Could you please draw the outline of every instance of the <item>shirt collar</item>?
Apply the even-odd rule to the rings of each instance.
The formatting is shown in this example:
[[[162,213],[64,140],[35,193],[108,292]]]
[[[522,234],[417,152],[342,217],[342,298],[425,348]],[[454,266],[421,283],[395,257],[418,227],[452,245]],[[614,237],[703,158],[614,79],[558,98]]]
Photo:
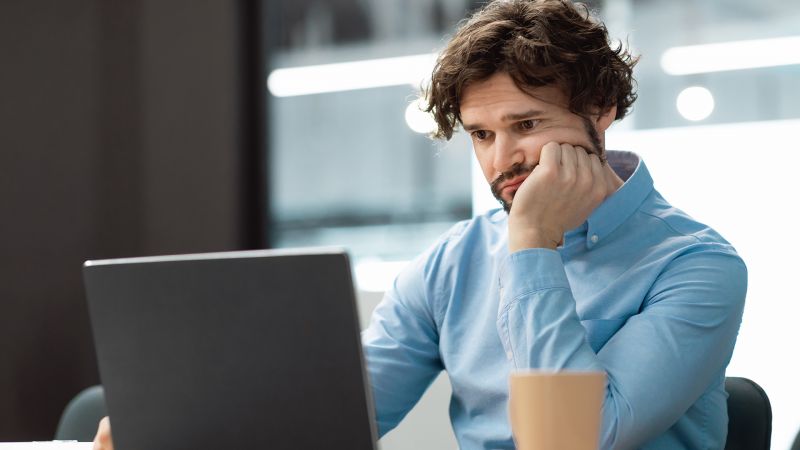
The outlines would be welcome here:
[[[579,229],[586,229],[586,248],[591,249],[599,243],[630,217],[639,207],[653,189],[653,181],[646,166],[641,158],[636,153],[619,151],[607,151],[606,154],[609,165],[625,181],[622,186],[595,209],[584,224]]]

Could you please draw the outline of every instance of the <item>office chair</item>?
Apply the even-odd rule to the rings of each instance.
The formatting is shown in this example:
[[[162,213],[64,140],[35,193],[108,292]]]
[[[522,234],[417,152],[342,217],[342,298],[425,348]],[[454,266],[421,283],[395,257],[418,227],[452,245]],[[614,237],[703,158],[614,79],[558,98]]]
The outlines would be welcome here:
[[[729,395],[727,402],[729,419],[727,441],[724,450],[769,450],[771,441],[772,421],[772,414],[770,402],[764,390],[756,383],[746,378],[732,377],[727,377],[725,381],[725,388]]]
[[[60,419],[55,435],[55,440],[75,440],[83,442],[90,442],[94,439],[98,426],[100,420],[107,415],[104,397],[104,391],[102,386],[98,385],[87,388],[82,391],[73,398],[66,407]]]

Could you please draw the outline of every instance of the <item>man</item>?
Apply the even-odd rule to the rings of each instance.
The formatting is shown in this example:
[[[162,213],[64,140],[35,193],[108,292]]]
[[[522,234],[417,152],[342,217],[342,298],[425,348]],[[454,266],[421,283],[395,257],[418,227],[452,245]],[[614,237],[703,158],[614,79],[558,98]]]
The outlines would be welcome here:
[[[400,274],[362,336],[381,436],[398,424],[441,370],[446,370],[454,390],[449,413],[461,449],[514,448],[507,416],[508,376],[514,369],[589,370],[606,372],[608,381],[604,402],[601,442],[602,449],[636,449],[724,448],[727,427],[724,373],[731,356],[742,315],[746,286],[746,268],[734,249],[717,233],[670,206],[655,190],[646,166],[634,153],[604,151],[604,134],[613,121],[624,117],[635,98],[631,74],[635,60],[621,50],[610,49],[606,29],[583,9],[565,0],[513,0],[492,2],[463,25],[440,55],[426,96],[442,137],[450,138],[458,125],[470,134],[481,169],[503,208],[458,224]],[[98,432],[97,446],[111,439],[106,421]]]

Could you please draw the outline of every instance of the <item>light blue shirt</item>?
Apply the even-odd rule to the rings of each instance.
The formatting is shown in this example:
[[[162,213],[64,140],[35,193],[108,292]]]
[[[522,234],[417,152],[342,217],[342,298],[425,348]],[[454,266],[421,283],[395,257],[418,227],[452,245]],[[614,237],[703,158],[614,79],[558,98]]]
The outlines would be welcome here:
[[[509,255],[507,245],[507,214],[499,209],[456,225],[432,247],[406,267],[376,309],[362,338],[381,436],[398,424],[441,370],[446,370],[452,386],[450,416],[459,445],[462,450],[514,448],[508,417],[508,378],[511,370],[529,368],[605,371],[608,377],[601,433],[601,449],[723,449],[727,431],[725,368],[730,360],[742,316],[747,280],[746,267],[731,246],[718,233],[669,205],[655,189],[647,168],[636,154],[624,152],[608,152],[609,163],[626,183],[599,206],[582,226],[565,234],[564,245],[556,249],[527,249]]]

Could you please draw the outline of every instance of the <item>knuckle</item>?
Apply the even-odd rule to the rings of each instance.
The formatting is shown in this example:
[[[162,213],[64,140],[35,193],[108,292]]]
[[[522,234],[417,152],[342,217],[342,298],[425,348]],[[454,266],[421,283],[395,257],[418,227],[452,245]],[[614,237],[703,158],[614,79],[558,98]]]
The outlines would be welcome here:
[[[559,144],[553,141],[552,141],[545,144],[542,149],[542,153],[548,152],[547,153],[558,151],[560,151],[561,148]]]
[[[556,175],[557,171],[555,168],[548,164],[540,164],[535,168],[535,172],[539,177],[550,180]]]

